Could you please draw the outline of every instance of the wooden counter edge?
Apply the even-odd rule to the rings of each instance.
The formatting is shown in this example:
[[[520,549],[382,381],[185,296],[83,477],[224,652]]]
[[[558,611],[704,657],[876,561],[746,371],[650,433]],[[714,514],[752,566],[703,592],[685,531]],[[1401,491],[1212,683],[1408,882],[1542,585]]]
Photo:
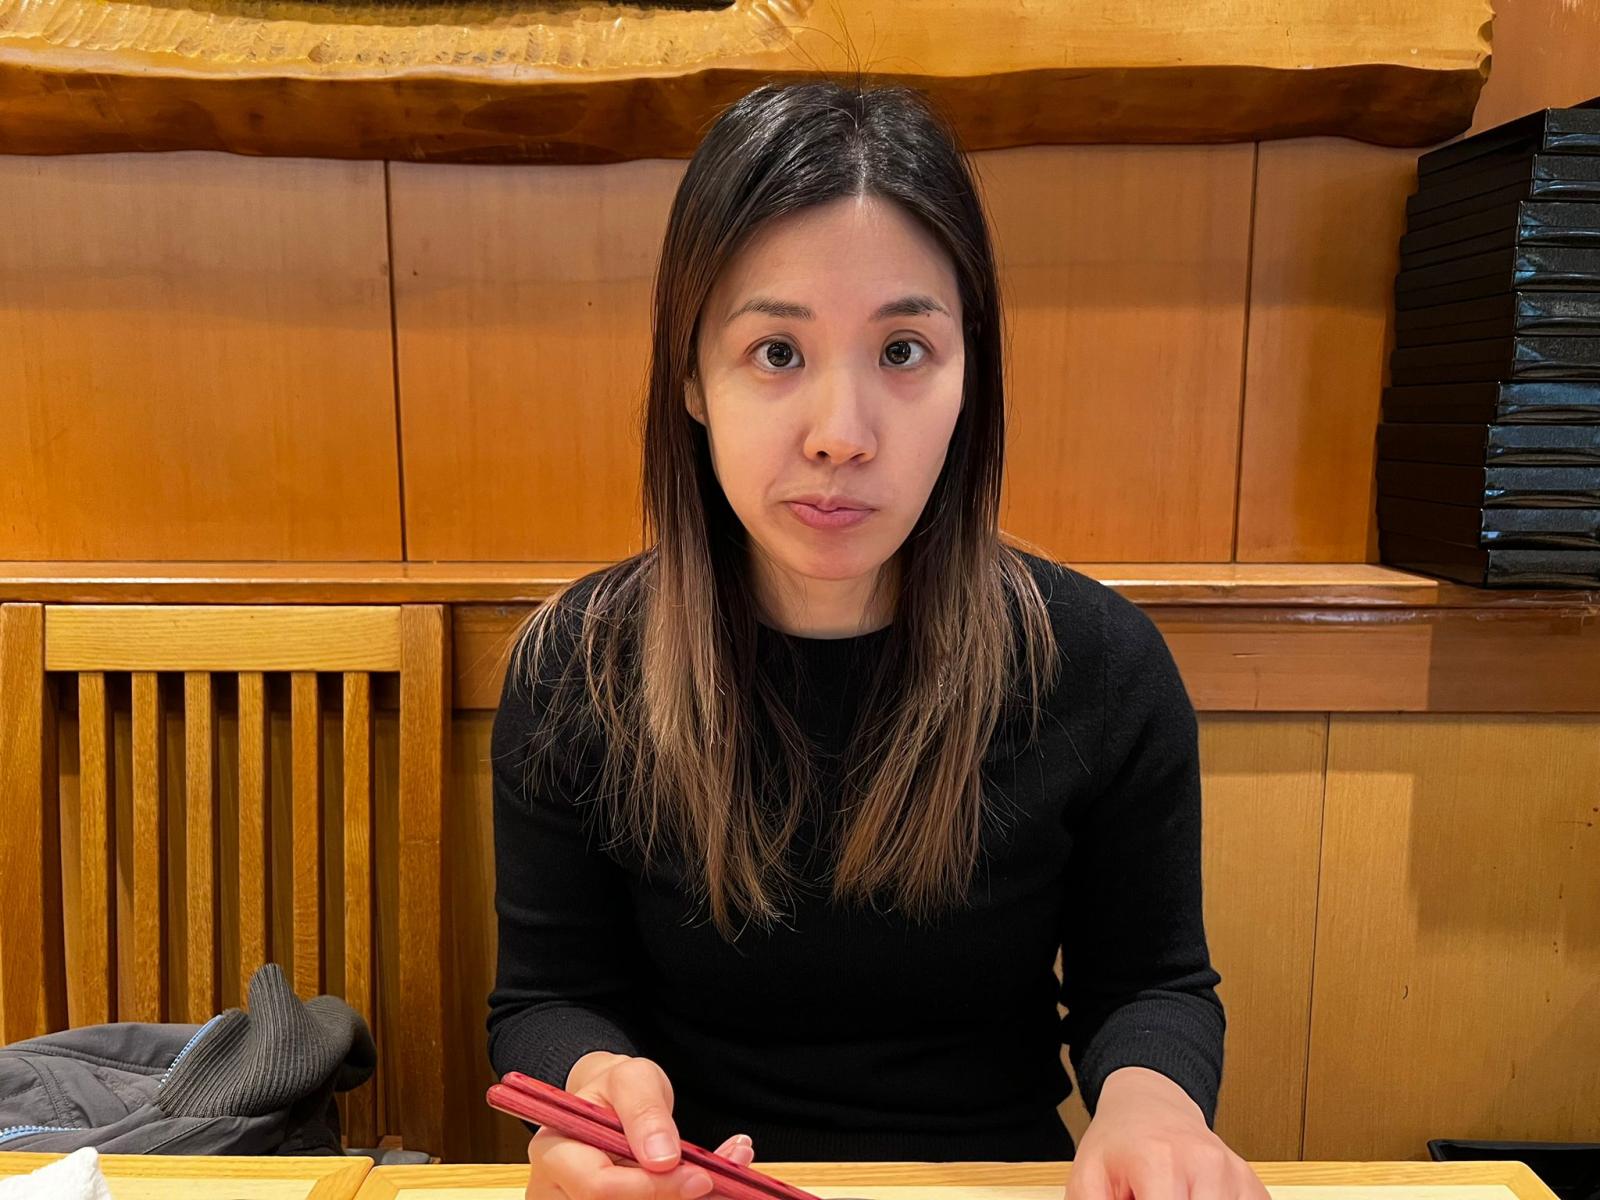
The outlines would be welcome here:
[[[1512,1161],[1452,1162],[1263,1162],[1251,1166],[1268,1186],[1362,1185],[1377,1186],[1503,1184],[1521,1200],[1555,1200],[1554,1194],[1524,1163]],[[849,1185],[948,1186],[992,1184],[1034,1185],[1065,1182],[1072,1163],[774,1163],[757,1164],[764,1172],[801,1187]],[[508,1164],[452,1164],[416,1167],[376,1167],[370,1174],[357,1200],[402,1200],[407,1188],[521,1187],[526,1181],[528,1167]]]
[[[107,1154],[100,1157],[101,1172],[109,1179],[127,1178],[196,1180],[215,1179],[296,1180],[311,1179],[312,1187],[304,1194],[307,1200],[351,1200],[358,1195],[373,1165],[373,1159],[365,1156],[232,1156]],[[26,1173],[63,1158],[65,1154],[10,1151],[0,1158],[0,1166],[21,1168],[0,1174],[0,1179]]]

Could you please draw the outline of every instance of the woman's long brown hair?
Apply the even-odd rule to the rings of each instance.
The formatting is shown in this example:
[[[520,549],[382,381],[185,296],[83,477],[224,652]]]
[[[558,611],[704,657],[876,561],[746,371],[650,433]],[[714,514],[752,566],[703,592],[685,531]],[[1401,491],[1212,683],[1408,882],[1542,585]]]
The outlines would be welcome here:
[[[894,588],[894,615],[845,757],[832,874],[833,900],[876,903],[880,896],[918,922],[966,898],[992,803],[983,786],[983,763],[1000,723],[1031,715],[1030,740],[1037,735],[1040,699],[1056,680],[1057,649],[1046,605],[1024,557],[1002,541],[998,525],[1005,436],[1001,314],[993,249],[976,181],[947,121],[920,91],[822,82],[760,87],[724,110],[697,149],[676,192],[655,279],[653,339],[643,438],[644,552],[571,583],[536,609],[518,636],[512,667],[529,683],[552,678],[547,651],[564,646],[527,767],[574,756],[579,741],[598,751],[599,801],[614,837],[649,863],[660,853],[674,854],[725,938],[740,915],[765,927],[783,916],[796,877],[787,854],[813,780],[806,737],[757,664],[758,601],[747,575],[747,535],[714,476],[705,429],[684,409],[685,383],[695,376],[696,329],[707,296],[724,265],[765,221],[837,198],[866,194],[894,202],[926,228],[948,253],[959,282],[965,341],[964,401],[940,476],[912,532],[878,577],[879,588]],[[757,760],[758,731],[763,720],[781,749],[781,770]],[[587,582],[581,603],[567,593]]]

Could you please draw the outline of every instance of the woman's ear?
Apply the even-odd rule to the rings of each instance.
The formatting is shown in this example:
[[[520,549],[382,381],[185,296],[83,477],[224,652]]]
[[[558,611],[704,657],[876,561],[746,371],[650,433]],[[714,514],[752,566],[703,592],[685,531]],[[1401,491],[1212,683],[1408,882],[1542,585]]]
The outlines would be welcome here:
[[[703,393],[697,380],[692,376],[686,376],[684,383],[684,399],[686,409],[695,420],[703,425],[707,423]]]

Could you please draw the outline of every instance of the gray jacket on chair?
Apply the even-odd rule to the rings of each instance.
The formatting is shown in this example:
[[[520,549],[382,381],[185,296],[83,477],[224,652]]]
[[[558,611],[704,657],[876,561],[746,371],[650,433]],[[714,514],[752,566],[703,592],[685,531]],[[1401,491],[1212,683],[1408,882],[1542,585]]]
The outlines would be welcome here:
[[[342,1154],[334,1092],[357,1087],[372,1075],[376,1061],[373,1040],[363,1018],[341,1000],[324,994],[305,1002],[295,995],[277,964],[265,964],[251,978],[249,1011],[231,1008],[202,1025],[123,1022],[70,1029],[0,1047],[0,1150],[64,1152],[91,1145],[106,1153],[228,1154]]]

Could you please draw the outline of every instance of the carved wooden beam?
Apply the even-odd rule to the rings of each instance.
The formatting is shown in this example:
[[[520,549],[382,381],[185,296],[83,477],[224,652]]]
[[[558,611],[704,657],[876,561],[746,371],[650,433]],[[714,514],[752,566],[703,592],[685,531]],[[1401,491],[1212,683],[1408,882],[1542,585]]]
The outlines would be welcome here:
[[[1428,145],[1465,130],[1486,74],[1489,0],[740,0],[693,9],[559,0],[467,0],[457,3],[290,0],[0,0],[0,153],[28,154],[205,149],[247,154],[476,162],[609,162],[641,157],[687,157],[719,108],[759,83],[825,73],[911,83],[932,92],[951,114],[969,149],[1070,142],[1214,142],[1332,133],[1389,145]]]

